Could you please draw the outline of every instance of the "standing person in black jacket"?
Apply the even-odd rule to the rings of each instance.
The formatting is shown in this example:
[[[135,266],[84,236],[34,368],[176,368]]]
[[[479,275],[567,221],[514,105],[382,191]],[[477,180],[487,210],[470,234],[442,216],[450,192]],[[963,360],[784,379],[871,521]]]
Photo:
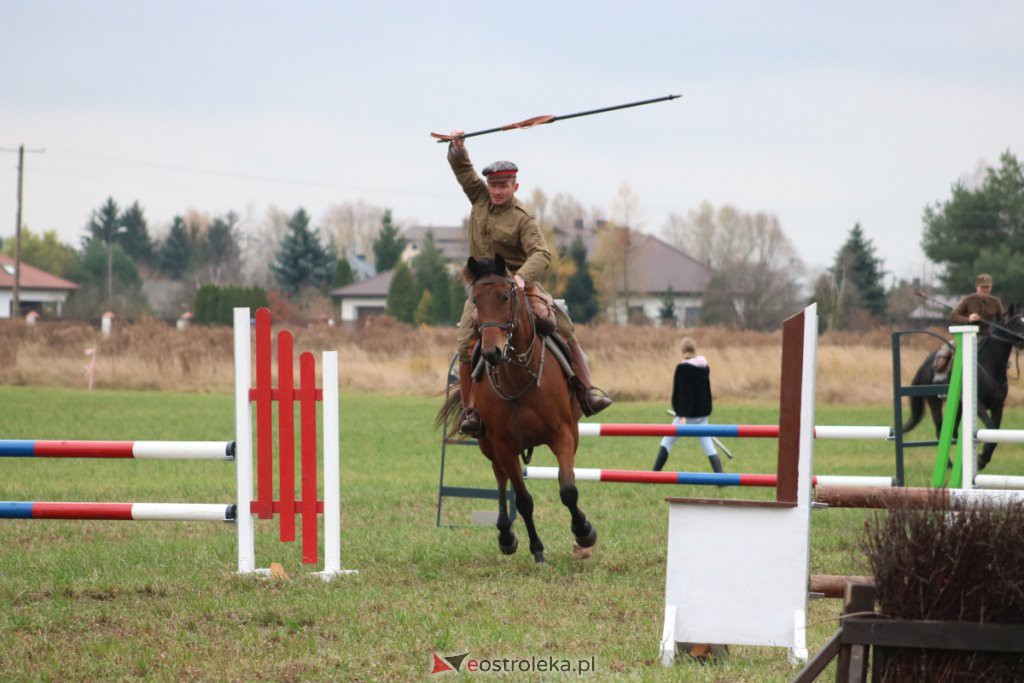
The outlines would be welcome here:
[[[672,405],[675,416],[673,425],[685,424],[696,425],[707,424],[708,418],[712,411],[712,397],[709,378],[710,370],[706,358],[697,354],[695,340],[686,336],[681,343],[682,361],[676,366],[673,384]],[[719,473],[723,472],[722,464],[711,437],[698,437],[706,455],[714,472]],[[661,443],[653,470],[660,471],[665,465],[671,448],[679,437],[664,437]]]

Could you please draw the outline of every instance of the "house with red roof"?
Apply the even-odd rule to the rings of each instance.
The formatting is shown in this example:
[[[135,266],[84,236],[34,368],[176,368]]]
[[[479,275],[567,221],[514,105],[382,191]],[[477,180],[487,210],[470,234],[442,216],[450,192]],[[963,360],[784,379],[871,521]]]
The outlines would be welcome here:
[[[19,295],[21,314],[25,315],[33,311],[46,315],[62,316],[64,304],[71,293],[78,288],[76,284],[22,262]],[[12,316],[15,263],[13,258],[0,253],[0,318],[8,318]]]

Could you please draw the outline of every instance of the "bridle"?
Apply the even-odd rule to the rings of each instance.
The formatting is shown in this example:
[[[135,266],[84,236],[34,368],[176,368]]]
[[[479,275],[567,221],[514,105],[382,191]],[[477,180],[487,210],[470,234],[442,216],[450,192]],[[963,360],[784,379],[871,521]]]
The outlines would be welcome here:
[[[505,343],[501,352],[501,360],[493,365],[485,359],[488,381],[496,395],[511,406],[518,442],[518,449],[524,464],[529,464],[532,458],[533,446],[528,449],[524,446],[518,408],[519,400],[532,389],[539,386],[544,367],[546,344],[540,343],[539,361],[535,372],[531,367],[535,356],[539,338],[532,310],[527,304],[526,311],[530,326],[530,343],[525,351],[519,353],[512,342],[519,322],[520,308],[520,288],[514,278],[492,274],[489,281],[474,281],[473,286],[495,284],[495,279],[502,279],[510,286],[509,295],[511,300],[509,318],[507,322],[478,322],[476,326],[477,335],[487,328],[497,328],[505,331]],[[502,362],[523,369],[530,379],[517,391],[511,393],[502,388],[499,372]]]
[[[513,338],[518,326],[520,310],[520,288],[514,278],[497,275],[484,276],[473,283],[474,288],[479,285],[490,285],[502,280],[510,286],[510,311],[508,321],[503,323],[494,321],[477,323],[476,327],[477,335],[487,328],[496,328],[505,331],[505,342],[501,352],[501,361],[493,365],[485,359],[489,381],[496,394],[506,402],[515,402],[535,386],[539,386],[545,357],[545,345],[536,343],[539,337],[536,330],[535,319],[529,306],[525,307],[530,325],[530,341],[528,347],[522,352],[517,351],[513,343]],[[523,369],[531,379],[518,392],[510,393],[501,388],[498,370],[501,362]],[[539,359],[536,371],[531,368],[539,345]],[[483,277],[490,278],[484,281]]]

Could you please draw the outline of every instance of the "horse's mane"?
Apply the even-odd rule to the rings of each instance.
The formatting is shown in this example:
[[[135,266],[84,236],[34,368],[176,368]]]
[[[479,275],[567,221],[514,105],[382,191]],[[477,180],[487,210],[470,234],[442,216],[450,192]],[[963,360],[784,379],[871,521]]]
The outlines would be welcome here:
[[[494,275],[507,276],[508,272],[506,264],[503,257],[499,254],[493,258],[474,259],[472,256],[467,259],[467,263],[462,272],[462,277],[467,286],[471,285],[478,279],[487,275]]]

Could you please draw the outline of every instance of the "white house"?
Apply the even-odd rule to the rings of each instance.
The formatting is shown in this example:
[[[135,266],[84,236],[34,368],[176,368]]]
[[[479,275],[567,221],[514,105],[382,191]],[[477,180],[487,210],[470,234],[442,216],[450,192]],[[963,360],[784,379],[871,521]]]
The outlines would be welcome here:
[[[78,288],[78,285],[29,265],[22,261],[20,282],[19,301],[22,316],[33,311],[46,315],[48,313],[57,317],[62,317],[63,306],[71,292]],[[0,254],[0,318],[11,318],[13,311],[13,297],[15,264],[14,259],[4,254]]]

